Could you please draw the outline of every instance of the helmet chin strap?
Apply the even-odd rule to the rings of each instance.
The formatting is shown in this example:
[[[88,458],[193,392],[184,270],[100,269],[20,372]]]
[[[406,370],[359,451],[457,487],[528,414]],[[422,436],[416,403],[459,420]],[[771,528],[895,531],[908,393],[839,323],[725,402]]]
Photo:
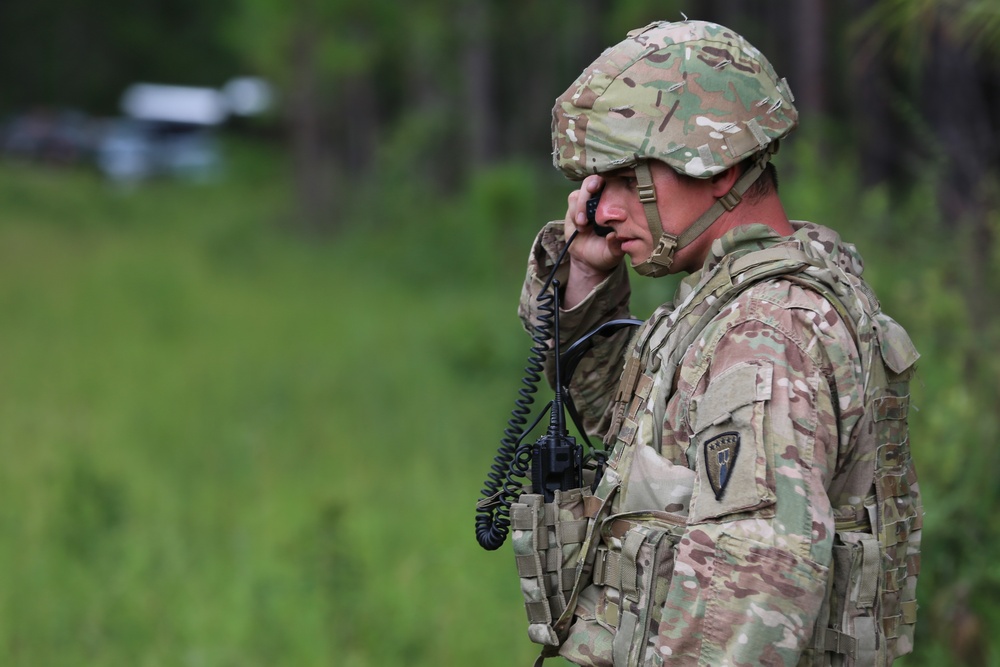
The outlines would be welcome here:
[[[656,197],[649,160],[639,158],[634,168],[636,176],[639,196],[655,246],[649,258],[633,267],[640,275],[651,277],[659,277],[667,274],[677,251],[690,244],[703,234],[724,212],[733,210],[740,202],[744,193],[763,173],[774,149],[764,150],[759,153],[757,158],[746,170],[727,193],[715,201],[711,207],[706,211],[678,236],[664,232],[658,210]],[[776,141],[770,145],[776,147]]]

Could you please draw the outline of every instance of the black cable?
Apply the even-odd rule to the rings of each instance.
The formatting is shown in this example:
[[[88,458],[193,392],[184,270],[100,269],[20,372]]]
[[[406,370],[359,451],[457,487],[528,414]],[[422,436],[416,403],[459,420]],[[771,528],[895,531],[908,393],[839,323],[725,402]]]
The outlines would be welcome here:
[[[579,363],[583,358],[593,347],[597,338],[606,338],[628,326],[640,326],[643,322],[637,319],[626,318],[611,320],[597,327],[574,342],[567,351],[561,354],[558,380],[565,396],[565,405],[575,426],[587,445],[588,449],[592,452],[591,456],[598,453],[590,441],[569,390],[571,380]]]
[[[510,522],[510,506],[523,487],[518,480],[526,477],[531,458],[531,447],[519,444],[530,429],[523,429],[544,371],[544,364],[552,337],[555,317],[555,294],[549,289],[570,245],[579,233],[574,231],[558,256],[549,277],[536,296],[539,313],[532,337],[533,342],[517,399],[481,493],[482,497],[477,504],[476,531],[477,542],[486,550],[497,550],[504,542],[509,532]]]

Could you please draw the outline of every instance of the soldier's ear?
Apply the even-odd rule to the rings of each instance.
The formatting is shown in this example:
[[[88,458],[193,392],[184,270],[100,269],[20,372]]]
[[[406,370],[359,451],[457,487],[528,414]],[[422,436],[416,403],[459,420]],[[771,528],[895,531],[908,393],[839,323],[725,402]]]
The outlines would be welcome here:
[[[742,173],[741,165],[734,165],[722,172],[711,177],[710,181],[712,185],[712,193],[715,198],[721,198],[729,192],[735,184]]]

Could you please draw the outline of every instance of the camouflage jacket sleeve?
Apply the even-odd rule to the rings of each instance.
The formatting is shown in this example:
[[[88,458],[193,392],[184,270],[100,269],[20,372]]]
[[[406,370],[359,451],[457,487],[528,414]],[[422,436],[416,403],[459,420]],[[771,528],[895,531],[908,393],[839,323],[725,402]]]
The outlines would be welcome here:
[[[580,363],[573,377],[571,394],[584,422],[587,433],[603,437],[610,421],[606,414],[620,376],[626,347],[632,332],[626,329],[598,343]],[[629,316],[628,305],[631,292],[626,267],[623,261],[615,271],[574,308],[560,311],[560,344],[563,351],[571,344],[585,334],[606,321]],[[524,327],[531,335],[539,321],[539,303],[537,296],[551,273],[560,253],[565,246],[563,222],[549,222],[538,235],[531,250],[526,277],[522,289],[518,313]],[[554,385],[554,365],[550,354],[544,366],[549,385]],[[557,278],[565,284],[569,272],[568,259],[564,259],[557,271]]]
[[[834,529],[833,513],[826,489],[837,462],[842,413],[855,411],[860,400],[860,366],[851,333],[819,294],[779,280],[753,287],[724,309],[686,354],[675,393],[665,416],[665,439],[696,473],[687,530],[677,547],[674,573],[670,582],[657,641],[666,663],[722,665],[796,665],[807,650],[827,587]]]

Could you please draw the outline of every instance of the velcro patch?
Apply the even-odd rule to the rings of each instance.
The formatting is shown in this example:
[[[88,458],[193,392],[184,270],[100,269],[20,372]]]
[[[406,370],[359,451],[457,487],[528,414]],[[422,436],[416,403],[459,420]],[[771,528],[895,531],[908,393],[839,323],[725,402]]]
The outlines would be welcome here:
[[[723,433],[704,442],[704,464],[706,468],[707,476],[715,495],[716,501],[721,501],[732,475],[740,449],[740,433],[731,431]]]

